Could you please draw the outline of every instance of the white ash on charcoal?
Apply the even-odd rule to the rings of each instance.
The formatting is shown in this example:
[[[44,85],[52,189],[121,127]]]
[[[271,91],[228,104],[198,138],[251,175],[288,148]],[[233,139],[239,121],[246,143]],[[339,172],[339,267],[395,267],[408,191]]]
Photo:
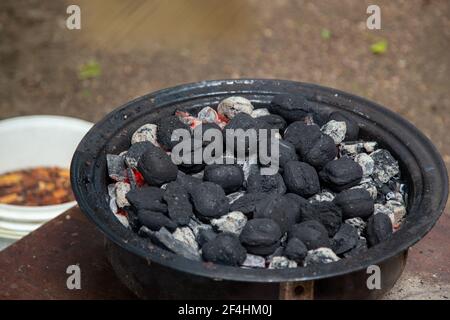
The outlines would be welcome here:
[[[232,97],[222,100],[217,107],[205,107],[196,114],[181,110],[151,123],[146,123],[133,133],[128,149],[117,155],[107,153],[106,160],[109,179],[107,200],[112,214],[126,227],[159,247],[189,259],[244,268],[263,268],[278,269],[302,267],[337,261],[341,258],[354,257],[363,254],[371,247],[389,239],[405,218],[408,190],[401,177],[398,163],[386,149],[378,149],[377,142],[359,140],[359,127],[349,113],[322,109],[319,104],[310,101],[302,94],[276,95],[268,107],[255,109],[249,100],[241,97]],[[170,140],[173,131],[181,128],[188,130],[194,140],[196,132],[212,129],[264,129],[278,131],[279,153],[279,171],[272,175],[264,175],[261,170],[266,164],[246,146],[247,158],[236,159],[236,149],[217,157],[224,162],[213,164],[175,165],[170,158],[171,149],[179,142]],[[202,140],[202,149],[207,146]],[[263,133],[256,138],[263,139]]]
[[[358,139],[359,132],[359,128],[358,124],[355,120],[348,116],[338,111],[335,111],[329,116],[328,121],[331,121],[344,122],[346,126],[345,138],[342,140],[349,141],[350,141]]]
[[[241,266],[245,268],[265,268],[266,266],[266,260],[264,257],[256,255],[251,254],[247,254],[245,259]]]
[[[201,258],[199,252],[183,242],[176,239],[173,234],[163,227],[158,231],[152,231],[144,226],[138,231],[141,235],[149,237],[151,241],[158,245],[158,244],[170,251],[191,260],[200,260]]]
[[[150,148],[155,147],[152,143],[146,141],[144,142],[138,142],[134,144],[131,145],[131,146],[125,154],[124,156],[125,158],[125,162],[129,168],[137,168],[138,164],[139,161],[142,155]]]
[[[360,165],[362,169],[363,173],[363,177],[367,177],[373,174],[374,168],[375,163],[372,157],[365,153],[361,153],[357,155],[356,155],[354,159],[354,161]]]
[[[297,266],[297,262],[294,261],[287,258],[288,257],[280,256],[276,256],[272,258],[269,263],[268,269],[277,269],[296,268]]]
[[[319,193],[318,193],[313,196],[309,198],[310,203],[317,202],[329,201],[333,201],[335,197],[335,194],[330,191],[323,191]]]
[[[130,184],[125,182],[117,182],[115,185],[116,201],[117,207],[122,208],[126,206],[129,206],[130,204],[127,199],[127,195],[131,188]]]
[[[406,208],[403,202],[398,201],[394,200],[390,200],[386,202],[385,206],[390,209],[393,213],[394,218],[392,222],[395,228],[396,227],[397,227],[403,220],[406,214]]]
[[[341,156],[348,156],[354,158],[357,154],[364,153],[370,154],[375,151],[375,150],[377,146],[377,142],[371,141],[366,142],[360,141],[355,141],[351,142],[349,141],[347,142],[342,142],[339,146],[339,152]]]
[[[268,109],[266,108],[261,108],[257,109],[254,109],[251,113],[250,115],[254,118],[257,118],[269,115],[271,115]]]
[[[107,188],[108,192],[108,196],[107,198],[111,212],[114,214],[116,214],[118,210],[118,207],[116,201],[116,186],[114,183],[110,183]]]
[[[233,96],[225,99],[220,102],[217,108],[218,113],[223,115],[229,119],[233,119],[237,114],[241,113],[245,113],[250,115],[253,112],[254,108],[252,104],[248,99],[241,97],[237,96]]]
[[[202,230],[206,230],[213,231],[213,229],[211,225],[206,223],[201,222],[201,221],[194,216],[194,217],[191,218],[188,224],[188,226],[193,232],[196,237],[198,237],[198,236]]]
[[[178,228],[172,233],[174,238],[175,239],[182,242],[188,246],[194,251],[198,251],[199,249],[198,244],[196,240],[196,238],[192,230],[188,227],[180,227],[182,228]]]
[[[247,222],[247,217],[241,212],[237,211],[233,211],[217,219],[211,219],[211,225],[219,231],[222,232],[228,232],[237,235],[239,235]]]
[[[238,192],[231,193],[227,195],[227,197],[229,201],[230,206],[240,198],[245,195],[245,191],[236,191]]]
[[[362,218],[358,217],[354,218],[352,218],[344,220],[344,224],[348,224],[356,228],[359,236],[361,236],[364,232],[366,227],[366,223]]]
[[[316,248],[318,249],[310,250],[308,251],[307,255],[304,260],[304,266],[320,264],[325,264],[335,262],[340,260],[340,258],[334,253],[332,249],[328,248]]]
[[[137,129],[133,134],[131,140],[131,144],[134,144],[140,142],[150,142],[156,146],[158,146],[157,139],[157,125],[148,123],[149,124],[145,124]]]
[[[371,177],[366,177],[361,180],[359,184],[355,186],[350,188],[350,189],[354,189],[361,188],[367,190],[371,196],[373,200],[376,200],[378,196],[378,191],[377,187],[375,183]]]
[[[204,107],[206,108],[201,109],[198,114],[197,116],[198,120],[202,121],[204,123],[213,123],[217,124],[221,128],[222,128],[227,124],[219,119],[218,113],[213,108],[209,107]]]
[[[379,149],[370,154],[370,155],[374,162],[374,169],[372,174],[374,181],[378,184],[384,184],[388,183],[390,179],[399,174],[399,167],[398,163],[390,153],[390,152],[384,149]]]
[[[346,133],[347,129],[346,124],[344,121],[338,121],[332,120],[327,123],[321,127],[321,131],[325,134],[331,137],[336,145],[340,144],[345,138]]]

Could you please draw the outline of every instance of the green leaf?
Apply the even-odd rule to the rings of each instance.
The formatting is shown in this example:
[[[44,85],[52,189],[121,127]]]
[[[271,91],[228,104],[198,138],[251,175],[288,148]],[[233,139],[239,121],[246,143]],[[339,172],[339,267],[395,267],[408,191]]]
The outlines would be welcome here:
[[[80,80],[85,80],[89,79],[96,78],[101,75],[101,68],[99,64],[94,60],[91,60],[81,66],[78,73],[78,76]]]
[[[331,35],[331,31],[325,28],[324,27],[321,31],[321,37],[326,40],[330,39]]]
[[[370,48],[371,48],[371,51],[375,54],[384,54],[387,50],[388,46],[388,42],[386,40],[382,40],[372,44]]]

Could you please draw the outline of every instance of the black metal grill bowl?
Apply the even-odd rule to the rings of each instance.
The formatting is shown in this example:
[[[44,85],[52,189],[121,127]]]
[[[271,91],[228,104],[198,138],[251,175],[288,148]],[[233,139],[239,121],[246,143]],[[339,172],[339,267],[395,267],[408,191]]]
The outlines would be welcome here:
[[[435,147],[420,131],[402,117],[377,104],[362,98],[336,90],[315,85],[283,80],[244,79],[207,81],[183,85],[155,92],[136,99],[114,110],[92,128],[80,143],[73,157],[71,167],[71,183],[80,208],[105,234],[107,255],[120,280],[141,298],[190,299],[200,298],[219,299],[225,298],[294,299],[314,298],[319,299],[379,298],[393,286],[403,270],[406,261],[408,248],[425,236],[437,221],[445,206],[448,194],[448,177],[444,163]],[[324,110],[340,110],[359,122],[361,136],[378,142],[399,160],[402,174],[409,186],[408,214],[399,231],[389,240],[371,248],[362,254],[330,264],[303,268],[276,270],[258,270],[238,268],[191,261],[150,244],[120,224],[110,211],[107,199],[107,184],[106,153],[116,153],[128,149],[132,133],[141,125],[172,114],[178,109],[196,111],[206,106],[215,106],[224,98],[231,95],[239,95],[248,98],[257,107],[264,107],[270,102],[273,96],[281,93],[301,93]],[[368,290],[366,283],[368,275],[366,270],[369,265],[378,265],[381,269],[381,289]]]

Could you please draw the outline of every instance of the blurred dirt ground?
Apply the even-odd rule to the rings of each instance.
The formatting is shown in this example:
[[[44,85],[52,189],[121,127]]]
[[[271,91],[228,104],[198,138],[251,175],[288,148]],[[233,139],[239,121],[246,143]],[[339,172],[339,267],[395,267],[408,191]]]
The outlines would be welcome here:
[[[288,79],[316,83],[350,92],[376,101],[403,115],[430,137],[442,154],[446,164],[450,168],[450,141],[448,130],[450,123],[450,2],[446,0],[369,1],[353,0],[328,1],[252,0],[198,0],[194,1],[170,0],[74,0],[69,2],[29,0],[25,1],[1,0],[0,5],[0,118],[31,114],[61,114],[96,121],[108,112],[131,99],[155,90],[183,83],[209,79],[247,77]],[[65,26],[67,4],[78,4],[81,8],[82,30],[69,31]],[[377,4],[381,8],[382,30],[373,31],[366,29],[366,9],[369,4]],[[93,61],[96,71],[92,79],[80,79],[82,66]],[[369,47],[379,40],[386,40],[389,46],[384,54],[374,55]],[[450,295],[448,287],[437,291],[433,297],[442,298]],[[399,298],[406,291],[394,291],[392,298]]]

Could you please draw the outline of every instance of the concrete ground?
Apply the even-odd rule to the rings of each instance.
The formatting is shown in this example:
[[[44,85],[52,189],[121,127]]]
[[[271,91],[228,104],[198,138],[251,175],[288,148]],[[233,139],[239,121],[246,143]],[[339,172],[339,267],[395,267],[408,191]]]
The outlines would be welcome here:
[[[25,1],[1,0],[0,5],[0,118],[31,114],[61,114],[96,121],[108,112],[133,98],[155,90],[182,83],[210,79],[246,77],[289,79],[322,84],[363,96],[385,105],[408,119],[428,136],[440,151],[446,163],[450,167],[450,142],[448,131],[450,124],[450,2],[443,0],[374,1],[346,0],[335,1],[243,0],[218,1],[214,0],[180,1],[150,0],[74,0],[69,3],[81,6],[82,29],[70,31],[65,26],[67,2],[30,0]],[[388,298],[449,298],[450,292],[449,282],[435,288],[431,271],[428,278],[407,272]],[[367,6],[374,3],[381,7],[381,30],[371,31],[366,28]],[[385,39],[388,45],[386,53],[376,55],[370,50],[371,44]],[[93,78],[83,80],[80,71],[88,61],[94,62]]]

